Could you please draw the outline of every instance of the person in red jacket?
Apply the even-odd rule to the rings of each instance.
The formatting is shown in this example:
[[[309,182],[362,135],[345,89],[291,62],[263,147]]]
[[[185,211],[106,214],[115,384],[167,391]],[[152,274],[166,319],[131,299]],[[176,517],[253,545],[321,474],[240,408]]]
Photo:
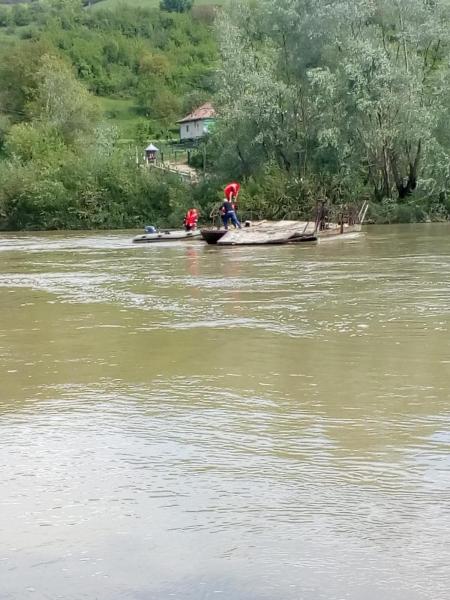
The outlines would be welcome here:
[[[235,211],[237,208],[236,204],[240,188],[240,184],[236,182],[232,182],[227,185],[224,190],[225,199],[235,205]]]
[[[184,226],[186,231],[190,231],[195,230],[197,225],[198,219],[198,213],[197,209],[193,208],[192,208],[190,209],[189,209],[185,216],[184,221]]]

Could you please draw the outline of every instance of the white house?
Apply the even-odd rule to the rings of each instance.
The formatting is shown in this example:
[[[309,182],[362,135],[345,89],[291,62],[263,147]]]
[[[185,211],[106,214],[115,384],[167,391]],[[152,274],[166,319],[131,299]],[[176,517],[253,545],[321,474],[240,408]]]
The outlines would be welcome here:
[[[215,121],[216,113],[211,103],[206,103],[201,106],[185,117],[177,122],[180,126],[180,140],[191,140],[200,138],[204,136]]]

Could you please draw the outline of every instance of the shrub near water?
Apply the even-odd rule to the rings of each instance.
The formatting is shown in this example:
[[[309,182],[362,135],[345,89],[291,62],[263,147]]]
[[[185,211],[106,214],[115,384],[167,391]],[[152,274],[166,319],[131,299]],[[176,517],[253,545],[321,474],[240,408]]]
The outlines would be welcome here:
[[[14,230],[23,229],[35,230],[52,229],[127,228],[140,227],[147,223],[163,226],[180,227],[184,213],[192,202],[191,189],[180,181],[178,177],[162,174],[154,170],[138,169],[118,151],[106,160],[97,160],[92,165],[90,157],[71,155],[64,165],[35,165],[31,168],[16,161],[6,162],[0,166],[0,177],[3,183],[0,193],[0,225],[2,229]]]

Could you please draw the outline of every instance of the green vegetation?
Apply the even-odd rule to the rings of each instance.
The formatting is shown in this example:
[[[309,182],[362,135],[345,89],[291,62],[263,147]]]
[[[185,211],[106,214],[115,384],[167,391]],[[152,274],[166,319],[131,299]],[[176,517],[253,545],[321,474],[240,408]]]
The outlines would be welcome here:
[[[144,117],[140,115],[138,107],[135,104],[135,100],[131,99],[126,99],[106,97],[98,97],[99,104],[101,108],[102,113],[107,120],[108,124],[115,126],[120,134],[120,138],[125,142],[134,142],[137,136],[139,129],[145,125],[146,121]]]
[[[95,3],[93,2],[90,8],[94,10],[103,9],[109,9],[126,6],[129,8],[134,8],[136,7],[154,9],[161,5],[159,0],[97,0]],[[223,0],[195,0],[193,4],[194,14],[196,7],[203,6],[212,6],[216,5],[219,6],[224,4]],[[84,3],[88,5],[88,2]]]
[[[107,0],[91,5],[71,0],[50,0],[0,7],[0,229],[131,227],[151,222],[164,226],[178,226],[188,205],[195,204],[206,214],[219,197],[222,184],[230,178],[243,182],[241,208],[268,219],[310,214],[319,197],[336,204],[367,199],[371,202],[371,218],[378,222],[398,222],[449,218],[450,208],[450,103],[447,91],[450,81],[450,39],[448,2],[441,0],[383,0],[374,4],[352,0],[272,0],[225,3],[221,10],[195,2],[192,10],[162,10],[157,1],[134,0],[126,3]],[[202,169],[205,156],[208,177],[200,184],[189,186],[176,175],[136,166],[147,141],[155,141],[168,157],[171,139],[177,138],[176,119],[207,100],[213,100],[220,116],[214,130],[191,160]]]
[[[110,10],[85,8],[71,0],[55,0],[50,2],[0,8],[0,16],[7,14],[0,29],[0,227],[6,229],[82,228],[95,227],[130,227],[153,221],[160,225],[181,225],[184,210],[194,201],[200,206],[209,197],[199,185],[193,190],[175,175],[136,166],[136,155],[142,159],[144,145],[151,139],[163,141],[174,136],[175,121],[198,102],[212,97],[217,56],[210,26],[188,14],[168,13],[155,8],[132,8],[122,5]]]
[[[154,9],[159,6],[159,0],[126,0],[126,2],[123,0],[102,0],[92,4],[90,8],[94,10],[107,10],[119,8],[125,5],[130,8],[135,8]]]
[[[193,0],[160,0],[160,6],[161,10],[164,10],[170,12],[174,12],[183,13],[191,10],[193,4]]]
[[[164,12],[156,8],[141,8],[122,3],[112,10],[104,10],[105,1],[85,8],[75,1],[56,0],[51,3],[35,2],[29,5],[18,5],[11,8],[0,6],[0,30],[4,43],[27,39],[36,40],[46,43],[51,52],[63,55],[73,66],[78,77],[92,93],[102,97],[128,100],[129,114],[121,108],[117,113],[107,110],[105,116],[112,119],[120,128],[123,121],[125,138],[136,137],[136,132],[130,130],[130,121],[139,126],[139,116],[153,122],[156,132],[171,126],[184,110],[191,107],[190,97],[202,92],[208,99],[213,93],[213,77],[216,59],[216,47],[209,27],[188,15]]]

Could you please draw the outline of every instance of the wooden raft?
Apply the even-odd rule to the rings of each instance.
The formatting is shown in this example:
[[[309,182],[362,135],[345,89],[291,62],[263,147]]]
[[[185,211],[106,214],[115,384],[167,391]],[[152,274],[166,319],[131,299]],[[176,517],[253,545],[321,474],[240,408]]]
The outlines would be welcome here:
[[[269,222],[265,222],[248,227],[230,230],[217,241],[217,245],[249,245],[272,244],[285,244],[295,240],[297,242],[304,238],[314,242],[315,224],[305,221],[285,221]]]

